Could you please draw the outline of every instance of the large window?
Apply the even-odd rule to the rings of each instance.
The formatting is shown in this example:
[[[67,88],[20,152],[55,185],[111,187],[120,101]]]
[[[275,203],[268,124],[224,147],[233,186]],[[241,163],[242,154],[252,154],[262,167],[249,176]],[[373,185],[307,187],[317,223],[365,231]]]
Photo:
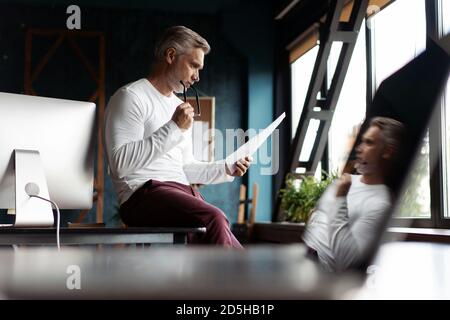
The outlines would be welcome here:
[[[444,36],[450,32],[450,0],[394,0],[363,23],[333,117],[328,137],[328,171],[341,171],[350,147],[353,145],[352,140],[365,116],[367,96],[374,95],[381,82],[424,51],[427,44],[427,35]],[[449,81],[442,99],[439,121],[435,121],[424,138],[417,158],[414,164],[396,214],[398,218],[410,222],[418,222],[417,226],[450,227],[450,81]],[[318,49],[318,45],[298,59],[292,66],[292,85],[293,137],[298,124]],[[333,44],[327,66],[328,88],[334,72],[341,44]],[[432,161],[436,153],[443,164],[438,167],[434,165],[440,161]],[[367,83],[371,84],[370,92],[366,93]],[[371,66],[367,73],[366,65]],[[434,30],[435,25],[440,30]],[[366,58],[366,52],[371,53]],[[430,150],[432,155],[430,162]]]

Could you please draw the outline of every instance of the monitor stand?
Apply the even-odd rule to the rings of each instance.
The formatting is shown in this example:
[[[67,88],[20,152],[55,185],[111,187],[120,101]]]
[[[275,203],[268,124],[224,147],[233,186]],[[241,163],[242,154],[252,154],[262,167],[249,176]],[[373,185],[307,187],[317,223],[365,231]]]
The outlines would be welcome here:
[[[54,223],[54,218],[52,208],[50,203],[41,199],[29,196],[30,189],[42,198],[50,199],[42,161],[39,151],[35,150],[26,150],[14,149],[15,161],[15,220],[14,227],[51,227]]]

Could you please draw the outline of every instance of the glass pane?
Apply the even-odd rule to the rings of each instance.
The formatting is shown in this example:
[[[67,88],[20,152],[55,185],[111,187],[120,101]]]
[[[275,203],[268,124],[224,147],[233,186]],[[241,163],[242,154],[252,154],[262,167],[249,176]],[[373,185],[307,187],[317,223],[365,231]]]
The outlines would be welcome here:
[[[374,74],[376,89],[382,81],[425,50],[426,44],[426,31],[425,4],[425,0],[398,0],[389,5],[389,6],[374,16],[371,26],[374,46],[373,50],[375,71]]]
[[[365,31],[364,33],[365,20],[362,24],[362,29],[359,34],[357,41],[338,101],[336,107],[328,137],[329,155],[329,164],[330,172],[341,172],[346,162],[348,155],[352,148],[361,123],[365,117],[366,105],[366,62]],[[332,78],[339,56],[342,45],[342,43],[333,44],[328,61],[328,68],[329,72],[328,83],[328,88],[331,84]]]
[[[331,47],[330,54],[327,61],[327,88],[329,89],[331,85],[332,79],[335,73],[336,68],[339,57],[339,55],[341,51],[343,43],[341,42],[335,41],[337,42],[333,42]],[[355,58],[353,54],[351,61]],[[358,37],[359,39],[361,34],[361,32]]]
[[[320,124],[320,120],[315,119],[311,119],[308,125],[308,126],[305,138],[300,155],[299,160],[303,162],[306,162],[310,160],[311,153],[314,146],[314,143],[316,139],[318,129]]]
[[[373,17],[370,25],[373,45],[373,72],[375,88],[378,88],[382,81],[425,50],[426,38],[425,0],[397,0]],[[408,187],[404,194],[402,204],[396,214],[402,217],[416,217],[431,218],[430,203],[430,192],[429,153],[428,136],[424,140],[421,151],[410,176]]]
[[[319,47],[317,45],[294,62],[291,65],[291,79],[292,104],[291,108],[292,112],[292,119],[291,117],[292,125],[292,139],[295,135],[300,118],[303,108],[307,92],[314,66]]]
[[[442,19],[443,31],[443,35],[445,35],[449,33],[450,31],[450,2],[447,0],[441,0],[441,7],[442,13],[441,15]]]
[[[429,166],[429,146],[428,133],[424,140],[418,157],[415,161],[407,182],[407,187],[401,199],[399,210],[396,211],[396,216],[400,217],[417,218],[430,218],[431,215],[430,210],[431,205],[430,192],[430,185],[429,181],[430,177]]]

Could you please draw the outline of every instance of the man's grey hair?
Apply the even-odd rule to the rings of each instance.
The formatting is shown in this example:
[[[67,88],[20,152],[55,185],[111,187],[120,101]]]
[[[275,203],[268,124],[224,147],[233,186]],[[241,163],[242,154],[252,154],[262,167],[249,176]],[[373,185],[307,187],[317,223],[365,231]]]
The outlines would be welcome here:
[[[386,117],[374,117],[370,122],[369,127],[374,126],[378,127],[381,131],[381,136],[385,144],[394,147],[398,151],[405,142],[406,134],[406,130],[404,125],[400,122],[394,119]]]
[[[186,27],[182,26],[174,26],[165,30],[160,37],[157,42],[155,46],[155,50],[154,54],[157,61],[161,61],[164,60],[166,50],[170,48],[175,48],[177,53],[178,54],[182,54],[192,49],[198,48],[202,49],[205,55],[211,51],[210,46],[206,40],[197,33],[190,29]]]

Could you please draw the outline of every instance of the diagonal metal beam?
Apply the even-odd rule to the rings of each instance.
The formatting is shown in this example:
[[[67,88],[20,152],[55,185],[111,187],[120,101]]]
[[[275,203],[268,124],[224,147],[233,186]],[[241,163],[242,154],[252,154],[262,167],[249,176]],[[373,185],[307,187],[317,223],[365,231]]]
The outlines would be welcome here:
[[[326,20],[325,25],[326,34],[322,34],[322,38],[320,44],[311,79],[308,89],[302,113],[293,142],[294,150],[293,148],[290,172],[294,172],[297,166],[302,146],[306,137],[307,130],[310,119],[309,115],[310,111],[315,107],[317,96],[325,78],[328,58],[331,50],[332,43],[330,40],[330,34],[338,29],[340,16],[344,4],[344,0],[334,0],[331,4]]]
[[[334,74],[333,75],[330,88],[328,92],[327,99],[329,109],[332,115],[336,107],[348,69],[354,49],[356,41],[366,10],[368,4],[368,0],[362,0],[358,1],[355,1],[348,26],[354,30],[344,32],[352,32],[351,36],[354,39],[347,39],[348,41],[342,44],[341,50]],[[311,166],[307,170],[310,175],[314,173],[323,155],[328,139],[328,133],[331,126],[332,118],[331,116],[324,124],[321,131],[317,136],[315,146],[317,145],[317,149],[312,153]]]

